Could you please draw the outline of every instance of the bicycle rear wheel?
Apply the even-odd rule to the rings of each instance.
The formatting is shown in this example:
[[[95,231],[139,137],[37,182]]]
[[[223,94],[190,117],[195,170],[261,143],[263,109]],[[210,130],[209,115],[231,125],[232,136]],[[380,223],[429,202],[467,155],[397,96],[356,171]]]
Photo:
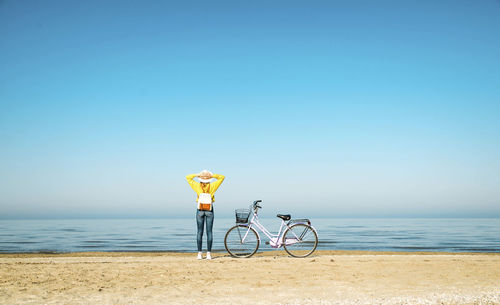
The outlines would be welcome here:
[[[245,225],[236,225],[228,230],[225,236],[224,243],[226,249],[231,256],[236,257],[242,258],[246,257],[250,257],[256,252],[258,248],[260,243],[259,238],[257,233],[254,229],[249,227]]]
[[[318,239],[317,235],[315,231],[311,226],[304,224],[295,224],[288,228],[285,232],[283,238],[283,244],[284,248],[288,254],[294,257],[306,257],[313,253],[316,248],[318,243]]]

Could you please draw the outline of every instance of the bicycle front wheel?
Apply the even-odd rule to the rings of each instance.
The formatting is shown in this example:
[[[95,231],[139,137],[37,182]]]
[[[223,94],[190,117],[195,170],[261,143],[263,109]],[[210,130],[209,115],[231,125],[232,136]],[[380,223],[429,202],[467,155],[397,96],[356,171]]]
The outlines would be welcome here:
[[[295,224],[288,228],[285,232],[283,238],[283,244],[284,248],[288,254],[294,257],[306,257],[313,253],[316,248],[318,243],[318,239],[317,235],[315,231],[311,226],[304,224]]]
[[[249,227],[245,225],[236,225],[228,230],[225,236],[224,243],[226,249],[231,256],[236,257],[242,258],[246,257],[250,257],[256,252],[258,248],[260,243],[259,238],[257,233],[254,229]]]

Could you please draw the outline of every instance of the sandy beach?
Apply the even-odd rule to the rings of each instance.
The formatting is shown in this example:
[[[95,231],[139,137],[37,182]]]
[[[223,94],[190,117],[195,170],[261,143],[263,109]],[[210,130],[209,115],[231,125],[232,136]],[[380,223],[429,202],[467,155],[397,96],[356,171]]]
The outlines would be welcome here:
[[[194,253],[88,253],[50,254],[0,254],[0,304],[7,304],[500,304],[500,254],[404,253],[347,251],[318,251],[311,257],[300,259],[289,257],[282,251],[260,253],[249,259],[234,259],[223,253],[216,253],[213,260],[196,260]]]

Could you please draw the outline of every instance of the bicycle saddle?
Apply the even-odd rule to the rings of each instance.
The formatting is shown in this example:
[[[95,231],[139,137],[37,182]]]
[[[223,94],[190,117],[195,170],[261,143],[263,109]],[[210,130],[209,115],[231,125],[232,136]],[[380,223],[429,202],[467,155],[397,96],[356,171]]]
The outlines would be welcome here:
[[[289,214],[277,214],[277,218],[278,217],[284,220],[285,221],[289,220],[291,219],[291,215]]]

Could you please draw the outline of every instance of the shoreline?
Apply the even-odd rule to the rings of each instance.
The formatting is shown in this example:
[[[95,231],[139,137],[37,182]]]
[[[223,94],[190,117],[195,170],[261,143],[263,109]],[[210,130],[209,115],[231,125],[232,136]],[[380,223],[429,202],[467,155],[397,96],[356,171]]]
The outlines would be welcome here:
[[[175,256],[184,256],[191,257],[192,255],[197,253],[197,251],[110,251],[86,251],[84,252],[14,252],[4,253],[0,252],[0,258],[5,257],[82,257],[107,256],[111,257],[132,256],[166,256],[170,255]],[[328,255],[414,255],[475,255],[500,256],[500,252],[454,252],[410,251],[383,251],[361,250],[317,250],[307,258]],[[290,256],[282,249],[280,250],[259,251],[252,257],[266,257],[273,256],[286,257]],[[212,251],[212,255],[220,257],[231,257],[225,250],[223,251]],[[206,253],[205,249],[202,253]]]

